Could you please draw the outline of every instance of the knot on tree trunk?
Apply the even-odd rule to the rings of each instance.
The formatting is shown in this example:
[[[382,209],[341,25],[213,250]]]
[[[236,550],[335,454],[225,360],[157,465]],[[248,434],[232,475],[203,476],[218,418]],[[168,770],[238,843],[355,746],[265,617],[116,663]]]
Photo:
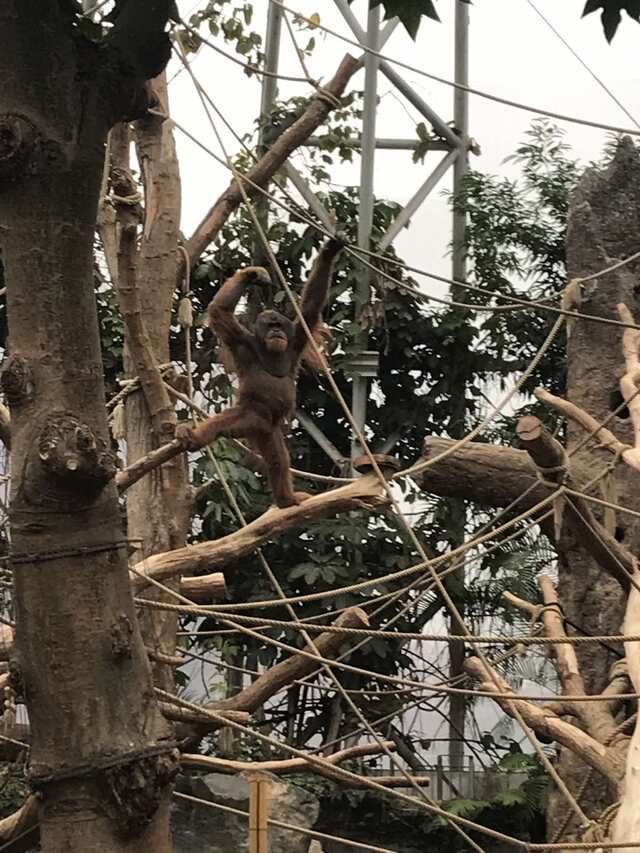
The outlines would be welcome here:
[[[117,829],[119,835],[124,838],[134,838],[140,835],[153,818],[168,785],[172,782],[179,770],[179,754],[176,750],[159,755],[140,758],[105,771],[104,777],[110,796],[110,805],[113,812],[113,824]]]
[[[50,140],[45,142],[35,126],[30,120],[23,116],[11,113],[0,114],[0,182],[5,181],[14,182],[38,171],[42,162],[49,166],[60,157],[59,146]]]
[[[28,361],[19,355],[15,354],[8,357],[3,366],[0,378],[0,382],[7,401],[12,408],[31,401],[34,391],[34,379]]]
[[[77,488],[80,484],[90,490],[102,488],[115,475],[116,467],[115,456],[102,439],[96,437],[90,427],[78,420],[75,416],[65,413],[57,413],[49,416],[41,432],[38,445],[38,451],[40,459],[47,470],[73,488]]]

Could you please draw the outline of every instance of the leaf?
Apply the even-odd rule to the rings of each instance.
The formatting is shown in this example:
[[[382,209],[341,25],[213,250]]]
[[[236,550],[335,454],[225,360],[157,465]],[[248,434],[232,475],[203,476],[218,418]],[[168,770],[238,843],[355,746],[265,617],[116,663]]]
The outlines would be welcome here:
[[[316,12],[309,16],[308,20],[310,28],[315,28],[320,25],[321,20],[319,13]]]
[[[440,19],[435,8],[433,0],[370,0],[370,9],[382,3],[385,11],[385,19],[390,19],[394,17],[398,17],[408,32],[411,38],[415,40],[422,17],[425,16],[439,23]],[[468,4],[471,0],[463,0]]]
[[[608,42],[611,42],[616,32],[621,20],[621,11],[626,11],[627,15],[637,22],[640,22],[640,0],[587,0],[582,13],[582,17],[601,9],[601,20],[605,36]]]

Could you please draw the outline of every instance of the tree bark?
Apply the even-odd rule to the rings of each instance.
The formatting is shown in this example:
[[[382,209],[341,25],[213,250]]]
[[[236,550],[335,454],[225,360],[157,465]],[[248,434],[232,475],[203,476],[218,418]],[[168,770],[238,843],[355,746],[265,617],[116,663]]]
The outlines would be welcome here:
[[[169,337],[177,271],[181,200],[180,177],[171,122],[153,114],[135,123],[134,134],[144,189],[144,227],[137,258],[137,297],[149,346],[156,365],[170,362]],[[184,546],[190,525],[192,502],[189,495],[186,455],[181,453],[133,484],[127,495],[127,516],[129,537],[140,542],[138,555],[144,559],[167,550]],[[130,394],[126,401],[126,437],[128,466],[143,458],[173,437],[176,421],[175,410],[163,385],[162,401],[170,406],[171,428],[169,434],[154,430],[154,413],[147,394]],[[142,632],[148,646],[163,654],[173,655],[176,645],[177,616],[172,613],[155,611],[140,613]],[[156,662],[152,664],[156,685],[168,691],[174,690],[174,670]],[[135,336],[129,334],[126,341],[125,362],[129,376],[137,375]],[[166,78],[164,74],[153,81],[153,90],[163,112],[169,112]],[[150,597],[170,600],[168,594],[153,590]],[[158,373],[157,382],[162,384]]]
[[[571,197],[568,222],[567,261],[569,279],[594,273],[638,251],[637,223],[640,217],[640,157],[632,141],[625,138],[619,144],[613,161],[606,169],[589,168]],[[603,420],[620,401],[618,383],[625,370],[622,348],[623,329],[581,320],[572,321],[568,338],[567,398],[599,421]],[[600,634],[618,633],[622,625],[626,596],[619,584],[582,546],[578,537],[568,535],[560,550],[558,592],[567,618],[587,633]],[[618,320],[617,303],[624,302],[636,317],[640,315],[636,287],[640,264],[636,262],[583,284],[581,311]],[[581,672],[588,692],[600,692],[607,683],[610,667],[618,657],[601,647],[597,655],[582,645],[576,649]],[[635,472],[624,463],[617,466],[614,479],[618,503],[640,511],[640,497]],[[640,544],[640,521],[626,514],[616,516],[617,537],[629,552],[638,555]],[[585,765],[564,749],[557,768],[573,792],[579,790],[584,779]],[[609,792],[596,777],[583,796],[582,804],[588,815],[596,815],[611,802]],[[572,460],[596,472],[603,469],[611,459],[607,449],[595,450],[585,448],[572,455]],[[548,824],[551,835],[562,820],[566,806],[562,797],[554,793],[549,800]],[[615,417],[608,425],[621,441],[633,444],[633,432],[628,418]],[[570,453],[584,439],[585,431],[569,419],[567,426],[567,449]],[[569,831],[562,840],[577,838],[577,833]]]
[[[95,49],[72,29],[72,14],[60,4],[21,0],[6,0],[0,12],[0,76],[0,238],[7,285],[10,353],[1,381],[11,409],[12,445],[12,484],[10,514],[16,614],[16,655],[11,667],[14,686],[26,699],[31,729],[30,776],[41,792],[40,817],[42,851],[105,852],[168,851],[168,805],[176,759],[171,749],[170,731],[157,706],[152,689],[150,672],[132,601],[108,435],[92,268],[93,240],[106,137],[113,115],[124,108],[121,96],[127,94],[129,107],[136,98],[134,77],[125,85],[111,74],[118,63],[112,54],[109,70],[101,69]]]

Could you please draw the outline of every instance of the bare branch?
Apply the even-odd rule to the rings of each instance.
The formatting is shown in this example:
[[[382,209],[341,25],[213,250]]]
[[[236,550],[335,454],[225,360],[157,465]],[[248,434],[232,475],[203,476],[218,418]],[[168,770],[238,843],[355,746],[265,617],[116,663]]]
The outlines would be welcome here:
[[[546,709],[539,707],[528,701],[517,699],[513,700],[496,698],[495,700],[509,716],[514,717],[516,708],[525,723],[536,732],[566,747],[619,787],[623,772],[622,764],[614,758],[603,744],[577,727],[572,725]],[[477,657],[470,657],[464,662],[467,673],[479,681],[482,690],[493,693],[505,693],[514,692],[507,682],[494,670],[488,667]]]
[[[317,520],[342,512],[358,509],[372,510],[387,505],[386,493],[374,475],[367,475],[343,487],[311,497],[299,505],[282,509],[272,507],[248,525],[222,538],[152,556],[134,566],[138,573],[161,580],[178,575],[204,574],[214,568],[219,568],[250,553],[266,541],[292,528],[305,527]],[[146,585],[144,578],[131,574],[131,584],[137,592]]]
[[[321,665],[307,655],[300,654],[291,656],[265,672],[243,690],[234,696],[208,705],[212,709],[232,709],[253,712],[285,687],[315,671]],[[315,640],[316,651],[323,657],[333,657],[345,642],[354,636],[331,632],[319,634]],[[333,624],[338,627],[357,628],[366,628],[369,624],[366,613],[359,608],[351,608],[341,614]]]
[[[595,518],[587,502],[582,498],[572,495],[566,498],[566,507],[565,516],[574,531],[578,534],[579,540],[595,560],[619,582],[625,591],[629,588],[630,578],[634,569],[634,559],[632,554],[608,531]],[[545,479],[570,485],[571,479],[567,472],[567,462],[565,450],[548,432],[538,418],[531,416],[525,416],[518,421],[517,434],[534,462],[543,472]]]
[[[139,480],[146,474],[183,452],[184,452],[184,446],[179,440],[174,439],[149,453],[118,473],[115,479],[118,490],[122,493]]]
[[[502,592],[502,596],[509,604],[526,613],[530,616],[535,617],[539,610],[538,606],[516,596],[508,591]]]
[[[206,717],[193,710],[189,709],[167,702],[160,702],[159,707],[165,718],[178,723],[182,723],[197,727],[205,734],[225,726],[223,722]],[[242,724],[247,724],[251,715],[247,712],[235,710],[221,710],[219,713],[231,722]]]
[[[586,693],[585,684],[581,674],[574,646],[567,643],[559,643],[553,647],[559,676],[562,686],[563,693],[579,695]],[[605,742],[615,727],[614,719],[608,708],[607,703],[575,702],[574,711],[590,733]],[[558,639],[566,639],[563,614],[556,591],[550,578],[545,575],[539,575],[538,582],[546,605],[541,614],[547,636]]]
[[[185,577],[180,579],[180,593],[184,596],[196,602],[204,603],[213,600],[220,600],[224,599],[226,591],[225,578],[222,573],[212,573],[212,574],[193,577]]]
[[[4,404],[0,403],[0,439],[4,444],[9,452],[11,449],[10,413],[8,408]]]
[[[39,799],[37,795],[33,794],[28,796],[23,805],[15,812],[0,820],[0,844],[6,845],[29,832],[29,837],[20,840],[28,843],[26,847],[20,847],[21,850],[31,849],[32,845],[37,844],[39,834],[38,829],[39,805]]]
[[[144,395],[151,419],[154,432],[159,442],[165,442],[174,436],[176,419],[175,411],[166,389],[153,350],[143,315],[137,280],[137,267],[138,261],[137,240],[141,209],[136,185],[129,171],[127,150],[125,163],[113,164],[111,175],[114,202],[119,226],[118,267],[115,283],[120,310],[127,330],[127,343]]]
[[[181,763],[186,766],[200,767],[211,771],[229,774],[235,774],[248,771],[255,772],[267,772],[279,775],[305,772],[314,772],[336,781],[340,781],[339,774],[332,773],[330,767],[321,767],[317,765],[313,765],[301,758],[294,758],[279,760],[248,762],[221,758],[205,755],[184,753],[181,757]],[[392,740],[380,745],[376,743],[358,745],[341,750],[326,757],[327,764],[337,765],[345,761],[364,756],[378,754],[383,751],[383,747],[390,751],[395,751],[396,745]],[[407,781],[402,777],[392,777],[401,779],[403,785],[407,785]]]
[[[624,328],[622,346],[626,369],[626,373],[620,378],[620,387],[623,398],[627,403],[634,430],[634,449],[627,451],[627,457],[633,461],[628,462],[640,471],[640,397],[638,390],[640,379],[640,359],[639,355],[640,337],[640,331],[628,327]],[[634,316],[624,303],[617,305],[620,318],[624,323],[635,324]]]
[[[593,434],[593,440],[614,454],[619,454],[629,465],[640,469],[640,462],[628,456],[630,448],[622,442],[608,429],[600,425],[596,419],[576,405],[562,398],[556,396],[540,388],[535,390],[535,395],[540,401],[553,408],[585,429],[588,433]],[[628,458],[624,457],[626,453]]]
[[[640,830],[640,811],[637,806],[638,800],[638,755],[640,751],[640,715],[637,715],[633,733],[626,754],[626,768],[622,790],[621,803],[613,825],[612,841],[623,841],[638,837]],[[632,586],[629,593],[624,622],[624,634],[631,635],[640,631],[640,593],[636,587]],[[637,643],[628,642],[624,644],[629,675],[635,691],[640,693],[640,650]],[[637,351],[634,359],[630,355],[627,359],[627,369],[633,368],[633,361],[638,367]],[[634,576],[636,580],[640,580],[640,572],[636,569]],[[633,343],[636,347],[640,337],[634,335]],[[630,346],[629,340],[624,344]]]
[[[275,141],[265,154],[246,174],[245,189],[250,198],[258,194],[254,184],[264,188],[289,157],[326,119],[329,114],[337,105],[350,79],[360,66],[359,61],[348,54],[343,58],[335,75],[312,100],[302,116]],[[228,218],[241,204],[244,195],[234,179],[216,202],[196,229],[187,243],[186,247],[192,267],[209,244],[213,241]]]

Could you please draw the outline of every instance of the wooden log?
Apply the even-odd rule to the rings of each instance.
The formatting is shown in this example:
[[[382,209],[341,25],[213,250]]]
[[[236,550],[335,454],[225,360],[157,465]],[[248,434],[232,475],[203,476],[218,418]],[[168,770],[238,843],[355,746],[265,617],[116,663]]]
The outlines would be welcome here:
[[[211,703],[207,707],[216,710],[220,708],[241,710],[253,712],[273,696],[296,680],[305,677],[322,666],[306,655],[293,655],[265,672],[243,690],[229,699]],[[319,654],[324,657],[333,657],[347,639],[355,636],[332,632],[318,635],[314,642]],[[352,608],[341,614],[333,624],[338,627],[357,628],[366,628],[369,624],[366,613],[361,608]]]
[[[224,574],[220,573],[212,573],[212,574],[190,577],[182,577],[180,581],[180,593],[191,600],[200,603],[204,603],[225,599],[226,589]]]

